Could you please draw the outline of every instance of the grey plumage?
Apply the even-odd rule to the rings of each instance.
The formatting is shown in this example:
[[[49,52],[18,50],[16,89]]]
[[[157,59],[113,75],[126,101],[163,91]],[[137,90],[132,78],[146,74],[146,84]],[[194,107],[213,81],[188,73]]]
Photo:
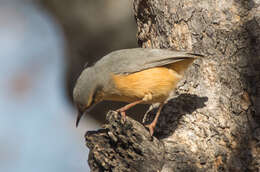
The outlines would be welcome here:
[[[98,68],[102,68],[106,67],[105,71],[115,74],[128,74],[136,72],[155,67],[163,66],[169,64],[183,60],[188,58],[192,58],[203,57],[202,55],[198,54],[191,53],[179,51],[175,51],[166,49],[160,49],[140,48],[135,48],[131,49],[126,49],[118,50],[108,54],[98,61],[95,65]]]

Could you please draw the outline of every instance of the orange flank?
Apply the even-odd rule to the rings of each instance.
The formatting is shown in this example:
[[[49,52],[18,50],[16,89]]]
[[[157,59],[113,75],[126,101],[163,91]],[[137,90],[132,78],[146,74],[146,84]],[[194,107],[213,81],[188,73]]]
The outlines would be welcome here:
[[[156,67],[131,74],[127,75],[113,75],[113,79],[115,87],[118,91],[118,94],[109,96],[104,99],[108,100],[128,102],[131,102],[144,99],[145,96],[150,95],[150,99],[143,103],[149,103],[162,102],[167,99],[169,94],[172,90],[176,88],[176,85],[181,78],[181,76],[173,70],[166,67]]]

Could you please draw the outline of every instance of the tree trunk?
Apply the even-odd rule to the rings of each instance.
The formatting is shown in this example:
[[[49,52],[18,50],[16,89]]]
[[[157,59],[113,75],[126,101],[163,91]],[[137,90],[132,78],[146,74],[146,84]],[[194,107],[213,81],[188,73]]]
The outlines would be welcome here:
[[[86,132],[86,144],[90,148],[89,163],[92,171],[138,171],[142,172],[155,171],[165,172],[176,171],[260,171],[260,165],[260,45],[260,2],[256,0],[232,0],[226,1],[200,0],[134,0],[134,9],[138,30],[138,44],[143,47],[164,48],[171,48],[179,50],[187,50],[206,55],[205,59],[196,61],[186,73],[186,77],[180,83],[176,93],[171,97],[163,109],[156,128],[154,137],[150,137],[148,131],[139,123],[127,117],[126,121],[122,121],[120,117],[113,110],[107,114],[107,123],[104,128],[97,131]],[[151,110],[145,117],[145,122],[151,121],[155,114],[155,110]]]
[[[234,0],[228,1],[217,1],[205,0],[201,1],[177,0],[134,0],[134,7],[135,15],[138,27],[138,44],[143,47],[164,48],[172,48],[180,50],[191,50],[195,52],[204,54],[206,58],[202,60],[197,60],[186,74],[186,78],[180,83],[176,93],[178,96],[170,100],[164,107],[155,131],[155,137],[151,138],[144,127],[128,118],[125,123],[118,119],[115,112],[110,112],[107,117],[108,123],[102,130],[86,133],[86,145],[90,148],[89,163],[93,171],[160,171],[164,172],[173,171],[256,171],[260,170],[259,124],[260,114],[259,107],[260,87],[260,27],[259,2]],[[153,110],[146,115],[146,122],[154,118]]]

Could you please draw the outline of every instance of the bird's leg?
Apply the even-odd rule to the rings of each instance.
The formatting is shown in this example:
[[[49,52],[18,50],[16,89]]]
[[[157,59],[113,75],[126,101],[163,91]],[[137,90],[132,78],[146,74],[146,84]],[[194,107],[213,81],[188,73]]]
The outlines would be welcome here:
[[[155,127],[159,117],[161,111],[163,107],[164,103],[161,103],[155,117],[153,121],[151,121],[153,122],[145,126],[149,129],[151,136],[153,136],[154,130]]]
[[[124,121],[126,117],[126,115],[125,111],[138,104],[143,102],[145,100],[139,100],[134,102],[133,102],[129,104],[128,104],[125,106],[115,111],[119,112],[120,112],[120,113],[123,118]]]

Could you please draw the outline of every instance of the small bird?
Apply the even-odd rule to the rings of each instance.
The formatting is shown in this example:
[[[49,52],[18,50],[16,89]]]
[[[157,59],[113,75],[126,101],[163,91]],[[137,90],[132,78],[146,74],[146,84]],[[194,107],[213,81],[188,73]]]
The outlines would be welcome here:
[[[93,66],[85,68],[80,75],[73,90],[73,96],[75,104],[78,110],[78,116],[76,122],[76,127],[85,111],[88,111],[98,103],[104,100],[127,102],[129,104],[117,110],[121,114],[124,120],[126,115],[125,111],[138,104],[145,104],[160,103],[160,106],[152,123],[146,126],[149,130],[151,135],[153,135],[157,121],[163,106],[172,91],[176,89],[178,83],[183,76],[185,71],[194,60],[199,57],[204,57],[201,55],[187,52],[175,51],[164,49],[136,48],[128,49],[119,50],[109,53],[94,64]]]

